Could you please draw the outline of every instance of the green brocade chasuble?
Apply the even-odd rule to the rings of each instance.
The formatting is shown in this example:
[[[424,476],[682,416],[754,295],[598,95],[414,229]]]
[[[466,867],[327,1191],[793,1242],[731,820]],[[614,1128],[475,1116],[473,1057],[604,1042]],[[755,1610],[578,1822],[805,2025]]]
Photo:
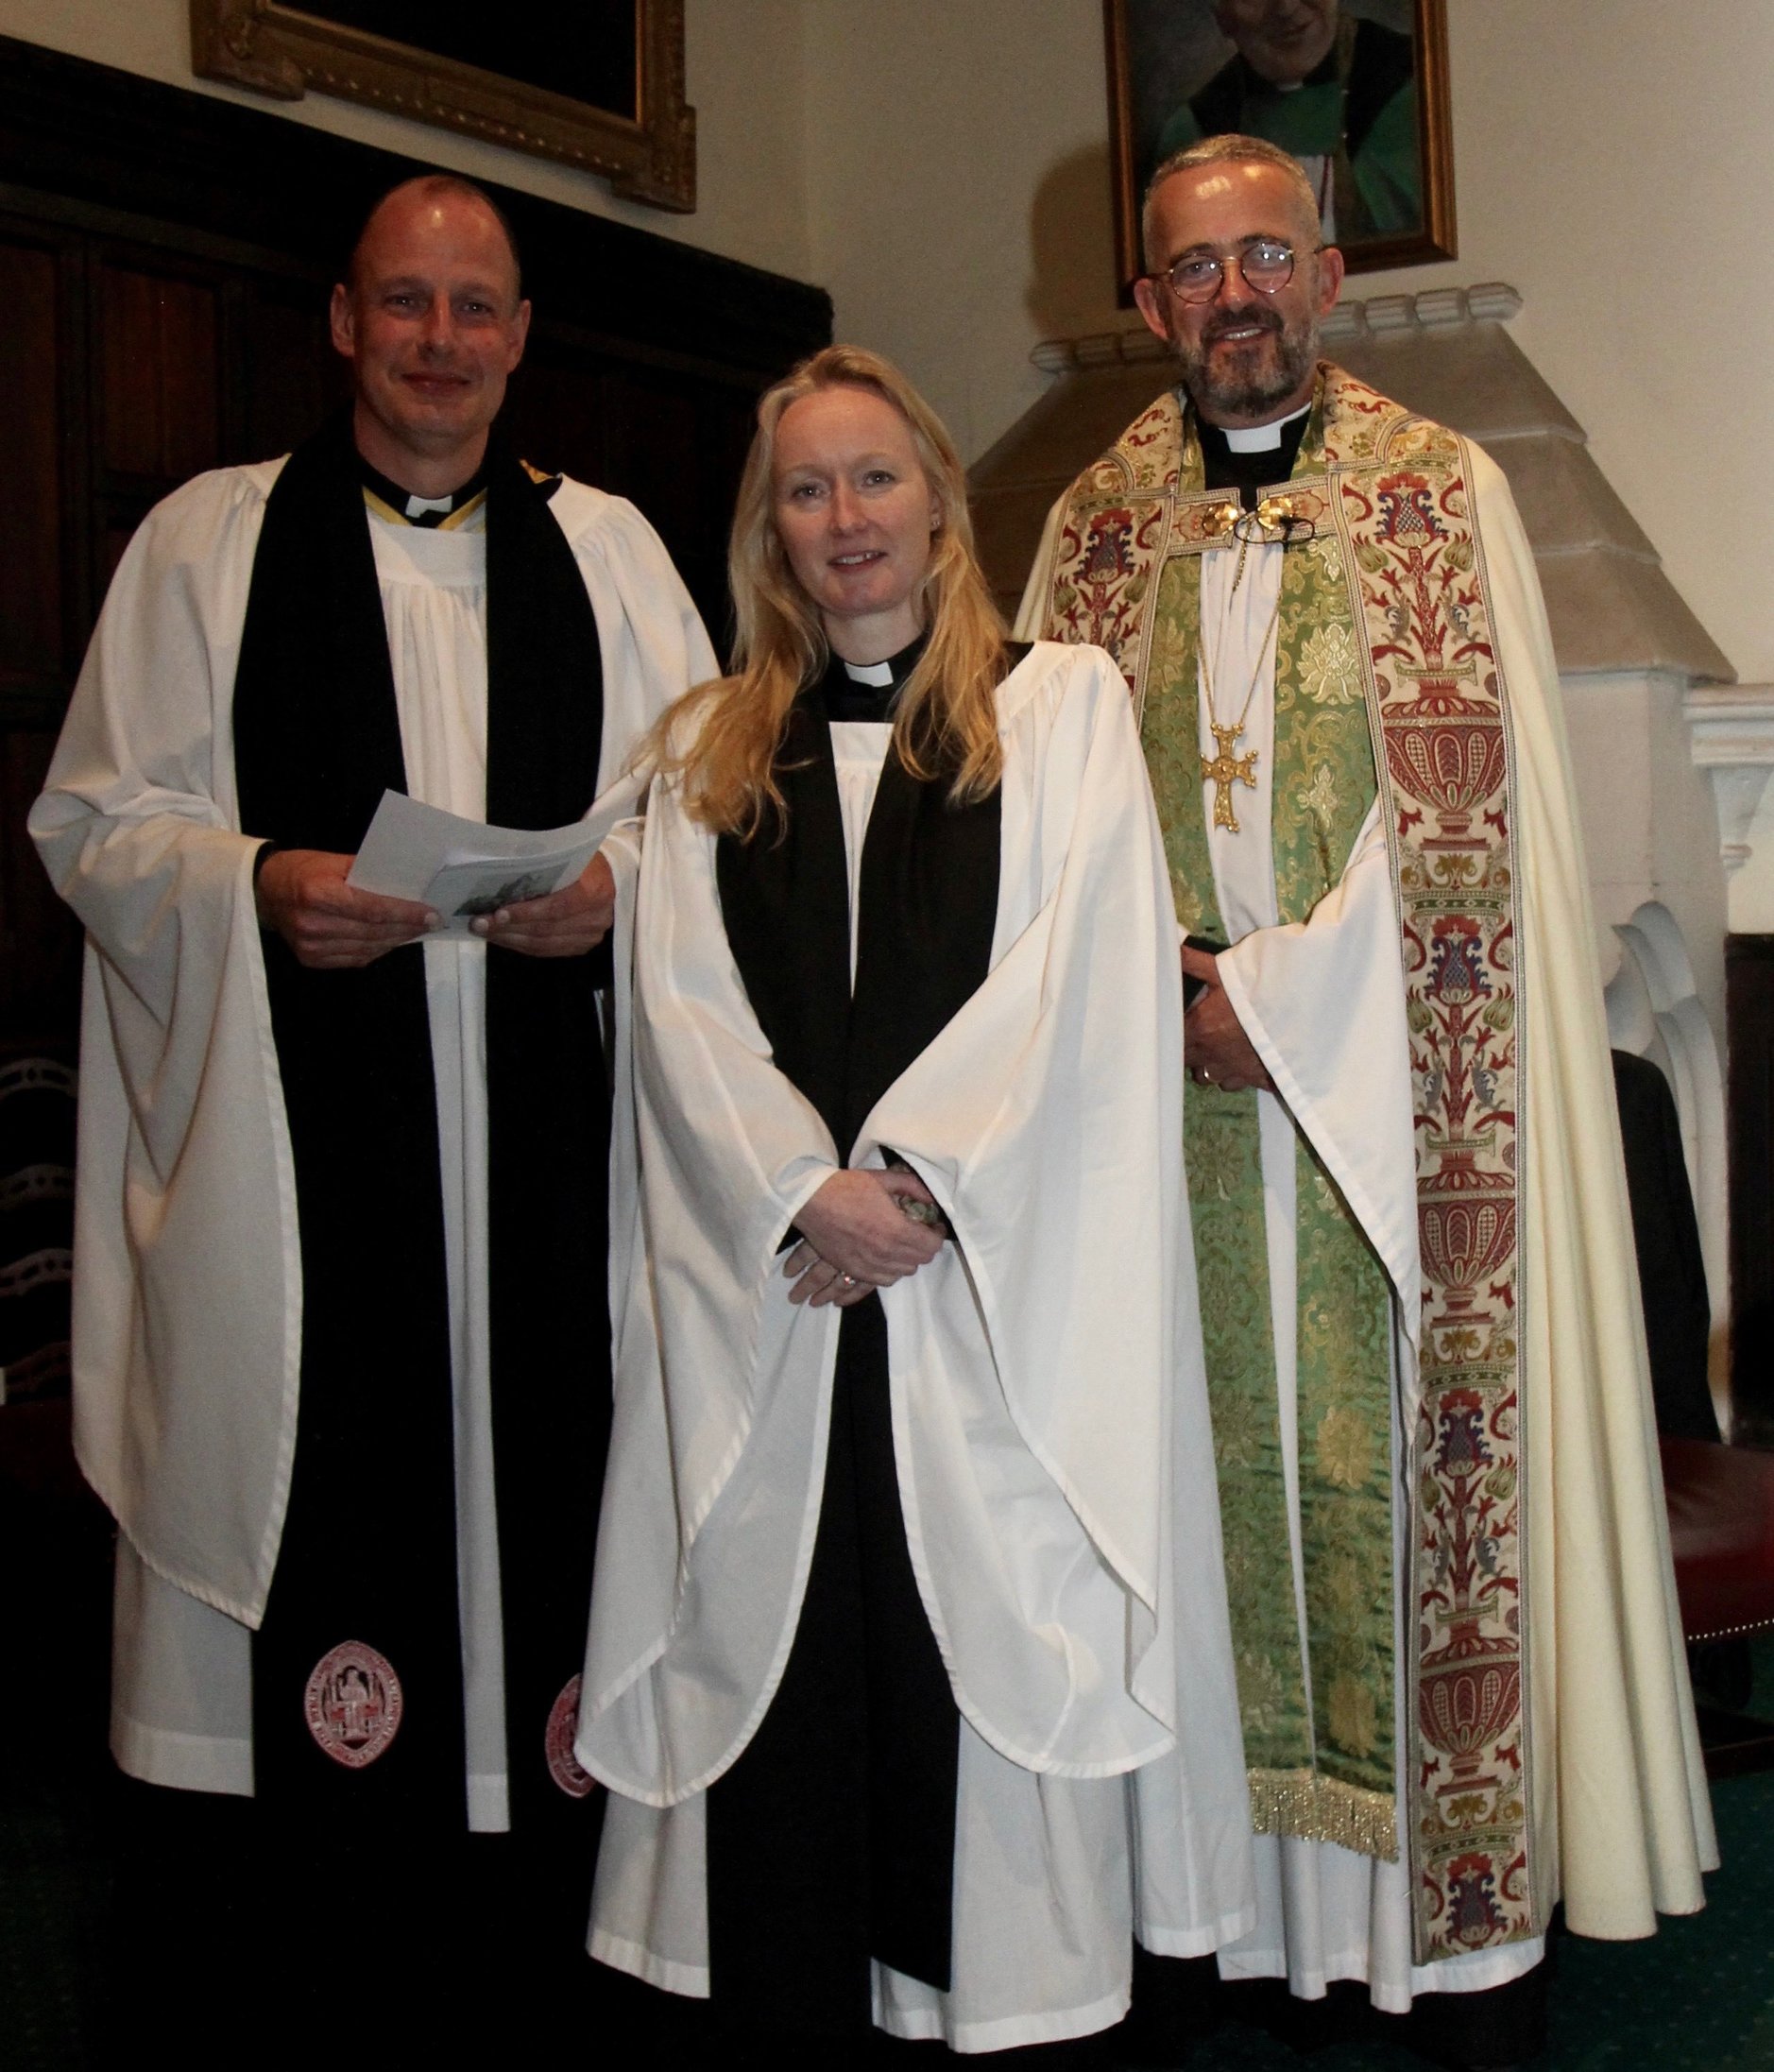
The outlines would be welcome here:
[[[1339,882],[1385,773],[1388,843],[1403,947],[1418,1149],[1418,1224],[1424,1280],[1419,1387],[1404,1413],[1409,1515],[1398,1523],[1406,1554],[1407,1807],[1396,1804],[1392,1347],[1394,1290],[1330,1173],[1302,1133],[1296,1138],[1297,1432],[1304,1630],[1296,1606],[1272,1338],[1256,1093],[1186,1086],[1186,1152],[1246,1755],[1255,1827],[1411,1859],[1417,1962],[1540,1933],[1530,1896],[1521,1571],[1519,1366],[1514,1320],[1517,1068],[1509,736],[1459,440],[1324,365],[1291,479],[1259,499],[1259,537],[1287,541],[1276,630],[1271,846],[1280,922],[1303,922]],[[1203,555],[1235,549],[1236,494],[1205,490],[1194,421],[1171,393],[1151,407],[1070,492],[1062,523],[1045,632],[1107,647],[1129,678],[1165,839],[1179,922],[1191,933],[1222,936],[1209,855],[1198,697]]]

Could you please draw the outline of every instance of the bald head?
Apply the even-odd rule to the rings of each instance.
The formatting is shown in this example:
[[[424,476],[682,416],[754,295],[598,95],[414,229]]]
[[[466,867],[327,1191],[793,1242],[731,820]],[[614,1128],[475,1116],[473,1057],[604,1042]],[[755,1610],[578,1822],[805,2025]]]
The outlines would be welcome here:
[[[503,245],[508,263],[510,300],[514,306],[521,298],[521,265],[514,231],[505,214],[482,188],[461,176],[440,172],[418,176],[388,190],[372,205],[352,245],[346,271],[346,285],[356,290],[367,248],[372,250],[389,237],[402,237],[418,219],[452,208],[483,215]]]
[[[1150,177],[1144,197],[1141,223],[1144,256],[1148,269],[1163,266],[1174,253],[1159,253],[1160,194],[1180,177],[1222,167],[1267,166],[1278,176],[1276,191],[1285,211],[1289,236],[1302,247],[1317,242],[1321,224],[1318,199],[1299,160],[1264,139],[1230,132],[1206,137],[1162,161]]]
[[[367,221],[352,254],[348,280],[334,287],[332,308],[333,343],[352,364],[356,394],[353,427],[359,450],[377,470],[415,494],[441,495],[460,486],[479,468],[490,424],[504,398],[506,380],[521,357],[531,310],[521,297],[516,250],[503,216],[480,189],[451,175],[430,175],[404,182],[381,198]]]

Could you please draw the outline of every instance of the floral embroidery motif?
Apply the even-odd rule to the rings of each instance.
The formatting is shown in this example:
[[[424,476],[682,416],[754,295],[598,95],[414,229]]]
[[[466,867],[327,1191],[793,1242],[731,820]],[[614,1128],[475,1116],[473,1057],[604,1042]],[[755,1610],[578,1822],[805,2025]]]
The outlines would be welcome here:
[[[1298,795],[1299,805],[1327,831],[1339,806],[1334,767],[1327,762],[1318,765],[1310,783],[1300,788]]]
[[[1413,1783],[1410,1827],[1419,1961],[1502,1944],[1539,1932],[1527,1870],[1533,1846],[1525,1783],[1528,1752],[1522,1621],[1523,1545],[1516,1196],[1521,1080],[1516,1036],[1516,916],[1508,716],[1493,642],[1479,542],[1469,517],[1464,450],[1452,437],[1411,436],[1380,450],[1381,469],[1342,477],[1339,522],[1357,574],[1362,632],[1392,797],[1390,831],[1401,908],[1410,1047],[1419,1132],[1419,1237],[1424,1283],[1412,1546]]]
[[[1321,704],[1347,704],[1360,700],[1365,693],[1359,658],[1349,628],[1334,622],[1320,628],[1306,639],[1300,659],[1300,685],[1305,695]]]

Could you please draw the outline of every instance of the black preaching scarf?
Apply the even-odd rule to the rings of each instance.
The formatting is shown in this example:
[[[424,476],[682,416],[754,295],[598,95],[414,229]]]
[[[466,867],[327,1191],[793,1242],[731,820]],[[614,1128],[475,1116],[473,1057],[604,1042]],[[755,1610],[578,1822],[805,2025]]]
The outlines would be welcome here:
[[[353,1832],[461,1830],[467,1823],[452,1398],[438,1139],[421,946],[404,946],[358,971],[308,971],[270,934],[265,968],[294,1158],[303,1275],[300,1398],[290,1505],[252,1670],[256,1794],[288,1817],[342,1817]],[[587,1779],[564,1759],[560,1698],[583,1655],[596,1500],[608,1429],[607,1210],[608,1097],[594,990],[608,957],[545,960],[491,950],[486,984],[491,1372],[512,1826],[588,1850]],[[271,492],[255,559],[234,692],[235,754],[242,830],[285,846],[355,854],[384,789],[407,789],[398,711],[358,455],[343,419],[291,455]],[[582,577],[540,486],[516,459],[495,453],[486,470],[487,821],[542,828],[580,817],[597,792],[603,709],[601,648]],[[398,1680],[400,1719],[380,1672],[384,1663]]]
[[[708,1873],[712,1996],[727,2020],[836,2037],[868,2027],[870,1957],[945,1990],[949,1980],[959,1715],[912,1570],[893,1452],[885,1312],[874,1295],[844,1312],[817,1539],[793,1647],[769,1713],[743,1755],[708,1793]],[[817,1108],[844,1156],[879,1097],[935,1038],[987,975],[997,914],[1000,831],[999,793],[958,809],[947,801],[949,779],[915,780],[890,749],[869,819],[861,865],[854,992],[844,834],[828,723],[832,718],[884,718],[922,643],[894,659],[894,682],[875,693],[849,679],[840,661],[793,706],[775,768],[787,806],[748,842],[725,835],[717,844],[717,882],[729,946],[776,1064]]]

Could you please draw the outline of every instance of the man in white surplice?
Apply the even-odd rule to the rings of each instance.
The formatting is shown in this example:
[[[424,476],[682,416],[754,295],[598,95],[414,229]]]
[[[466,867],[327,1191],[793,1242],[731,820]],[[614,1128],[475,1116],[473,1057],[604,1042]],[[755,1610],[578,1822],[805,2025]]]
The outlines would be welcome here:
[[[153,1787],[173,1851],[200,1793],[266,1801],[272,1778],[337,1886],[354,1836],[378,1833],[373,1946],[455,1944],[498,1924],[452,1920],[450,1884],[384,1886],[411,1851],[384,1835],[505,1831],[537,1772],[541,1817],[589,1790],[571,1758],[570,1652],[533,1719],[514,1709],[510,1527],[557,1505],[503,1458],[498,1228],[489,1231],[489,1001],[506,981],[570,986],[583,1049],[539,1094],[571,1137],[579,1087],[603,1087],[591,963],[613,915],[614,883],[601,855],[573,885],[474,922],[474,938],[425,940],[438,916],[345,882],[365,812],[330,840],[284,836],[249,804],[290,792],[298,818],[393,787],[469,819],[571,820],[623,783],[631,747],[668,702],[714,668],[701,623],[657,537],[633,505],[569,479],[538,476],[487,440],[529,323],[507,226],[468,182],[435,175],[399,186],[372,211],[333,306],[333,340],[355,376],[352,414],[289,459],[203,474],[150,513],[119,566],[32,826],[48,870],[88,929],[75,1305],[76,1436],[82,1467],[119,1520],[111,1742],[120,1768]],[[601,1253],[546,1271],[551,1214],[537,1199],[536,1301],[565,1278],[580,1309],[562,1317],[564,1358],[525,1378],[567,1444],[605,1361]],[[333,1035],[341,1069],[296,1106],[306,1023],[281,1019],[288,999],[316,1000],[321,1019],[398,967],[405,977]],[[587,1155],[569,1147],[551,1177],[603,1224],[602,1091],[588,1098]],[[325,1407],[334,1443],[360,1403],[387,1396],[398,1411],[332,1464],[308,1443],[312,1401],[338,1382]],[[269,1627],[313,1617],[325,1635],[266,1711]],[[562,1949],[579,1950],[591,1845],[570,1841]],[[401,1568],[359,1608],[351,1585],[431,1533],[429,1568]],[[401,1102],[412,1156],[387,1171],[374,1131]],[[342,1595],[305,1603],[303,1564],[337,1562]],[[362,1100],[361,1154],[315,1134]],[[581,1509],[600,1464],[579,1461],[564,1530],[587,1539]],[[507,525],[507,545],[489,621],[489,537]],[[388,1313],[336,1316],[343,1282]],[[575,749],[555,795],[545,762],[555,742]],[[582,1636],[587,1577],[565,1625]],[[316,1144],[334,1162],[309,1192]],[[348,1225],[356,1250],[320,1264]],[[356,1087],[356,1042],[378,1086]]]
[[[1340,290],[1341,255],[1320,246],[1312,193],[1288,156],[1253,138],[1217,137],[1164,163],[1147,192],[1141,315],[1182,363],[1182,390],[1154,403],[1053,508],[1017,630],[1110,645],[1134,690],[1177,894],[1186,977],[1201,986],[1185,1024],[1192,1124],[1216,1138],[1188,1136],[1195,1228],[1257,1850],[1258,1926],[1218,1956],[1224,1978],[1280,1978],[1309,1999],[1339,1979],[1363,1980],[1376,2008],[1416,2014],[1424,2046],[1462,2063],[1527,2057],[1538,2045],[1544,1918],[1560,1895],[1580,1933],[1646,1935],[1657,1912],[1696,1909],[1714,1847],[1676,1615],[1624,1190],[1552,655],[1531,557],[1501,475],[1483,454],[1318,360],[1319,325]],[[1521,1146],[1523,1258],[1490,1270],[1522,1298],[1493,1333],[1497,1360],[1521,1359],[1523,1591],[1497,1652],[1527,1657],[1506,1736],[1522,1784],[1496,1818],[1533,1840],[1503,1877],[1457,1858],[1440,1891],[1412,1854],[1448,1802],[1417,1813],[1409,1529],[1423,1453],[1408,1465],[1430,1264],[1420,1258],[1418,1146],[1430,1017],[1407,1023],[1387,761],[1376,767],[1369,720],[1373,655],[1411,661],[1412,599],[1386,621],[1388,558],[1347,532],[1339,481],[1370,514],[1393,497],[1398,537],[1433,541],[1471,584],[1451,608],[1474,652],[1493,656],[1517,790],[1508,826],[1523,911],[1500,963],[1461,984],[1522,1012],[1521,1048],[1538,1066]],[[1420,963],[1469,973],[1478,923],[1451,920]],[[1454,853],[1441,866],[1469,901],[1499,896]],[[1307,1353],[1360,1407],[1310,1392]],[[1514,1445],[1517,1395],[1477,1444]],[[1464,796],[1433,795],[1401,745],[1402,777],[1457,814]],[[1608,1774],[1607,1803],[1560,1782]],[[1247,1137],[1224,1097],[1255,1092]],[[1505,782],[1504,756],[1467,776]],[[1457,484],[1438,507],[1424,484]]]

